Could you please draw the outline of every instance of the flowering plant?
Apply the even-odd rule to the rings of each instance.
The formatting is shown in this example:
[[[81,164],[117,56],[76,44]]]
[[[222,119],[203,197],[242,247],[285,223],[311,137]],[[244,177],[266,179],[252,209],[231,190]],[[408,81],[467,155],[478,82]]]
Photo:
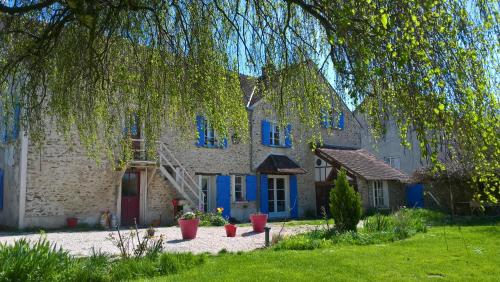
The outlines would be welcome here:
[[[197,215],[195,213],[191,212],[187,212],[183,214],[180,219],[185,220],[189,220],[198,218],[197,217]]]

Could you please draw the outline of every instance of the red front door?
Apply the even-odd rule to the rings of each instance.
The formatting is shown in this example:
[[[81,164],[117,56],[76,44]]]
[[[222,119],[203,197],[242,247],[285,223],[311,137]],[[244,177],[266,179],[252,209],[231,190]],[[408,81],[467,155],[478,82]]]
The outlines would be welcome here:
[[[140,176],[139,171],[131,170],[127,170],[123,176],[122,181],[122,189],[121,212],[121,225],[133,225],[135,219],[139,225],[139,221],[140,183]]]

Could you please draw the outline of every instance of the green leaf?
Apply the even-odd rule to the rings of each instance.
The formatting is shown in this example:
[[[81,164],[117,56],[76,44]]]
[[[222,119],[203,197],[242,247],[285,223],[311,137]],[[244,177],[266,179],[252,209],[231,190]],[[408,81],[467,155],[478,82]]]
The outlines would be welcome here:
[[[381,16],[381,20],[382,26],[385,28],[383,29],[387,29],[388,19],[388,14],[382,14]]]

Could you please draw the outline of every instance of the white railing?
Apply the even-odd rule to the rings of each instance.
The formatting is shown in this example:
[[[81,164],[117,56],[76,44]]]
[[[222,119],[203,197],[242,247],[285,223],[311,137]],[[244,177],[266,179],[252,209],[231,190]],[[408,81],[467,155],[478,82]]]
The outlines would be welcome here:
[[[181,194],[193,207],[197,207],[199,210],[203,210],[204,200],[204,195],[200,186],[187,171],[181,163],[176,159],[174,155],[163,142],[157,142],[158,146],[159,161],[160,165],[160,170]],[[167,171],[169,166],[172,171]],[[175,173],[175,177],[171,174]]]

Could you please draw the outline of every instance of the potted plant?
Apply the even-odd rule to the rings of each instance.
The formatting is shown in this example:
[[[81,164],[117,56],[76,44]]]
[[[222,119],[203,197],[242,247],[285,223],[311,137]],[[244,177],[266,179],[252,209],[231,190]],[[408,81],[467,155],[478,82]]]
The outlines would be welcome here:
[[[250,215],[250,220],[252,224],[253,230],[254,232],[259,233],[264,232],[264,229],[267,223],[268,216],[267,214],[263,214],[259,212]]]
[[[75,217],[71,217],[66,219],[68,228],[74,228],[76,227],[78,223],[78,219]]]
[[[155,230],[153,226],[151,226],[145,231],[147,231],[147,235],[150,237],[153,237],[155,233]]]
[[[226,233],[227,237],[235,237],[236,235],[237,227],[236,225],[231,223],[228,223],[224,225],[224,226]]]
[[[181,231],[183,240],[190,240],[196,238],[197,231],[199,223],[199,219],[194,212],[185,212],[178,221]]]

